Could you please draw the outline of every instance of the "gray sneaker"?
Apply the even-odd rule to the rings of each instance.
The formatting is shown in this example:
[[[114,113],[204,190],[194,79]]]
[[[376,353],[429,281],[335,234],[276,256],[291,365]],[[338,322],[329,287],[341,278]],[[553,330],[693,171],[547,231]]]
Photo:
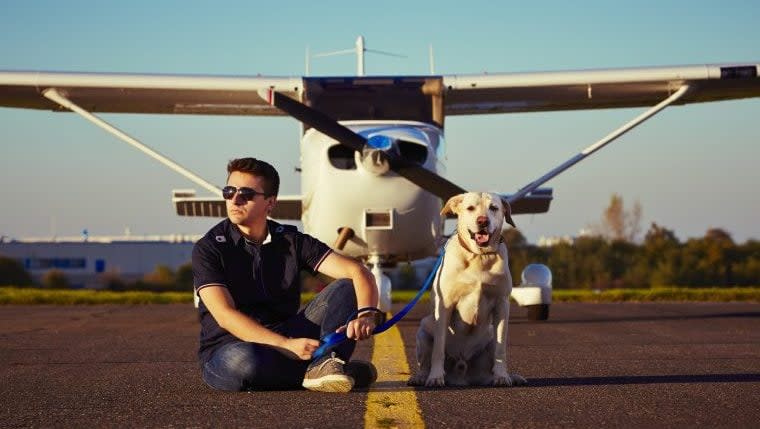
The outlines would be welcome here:
[[[344,372],[344,361],[338,358],[333,353],[329,356],[324,357],[310,365],[305,374],[302,386],[308,390],[322,392],[334,392],[343,393],[348,392],[354,387],[354,379]]]

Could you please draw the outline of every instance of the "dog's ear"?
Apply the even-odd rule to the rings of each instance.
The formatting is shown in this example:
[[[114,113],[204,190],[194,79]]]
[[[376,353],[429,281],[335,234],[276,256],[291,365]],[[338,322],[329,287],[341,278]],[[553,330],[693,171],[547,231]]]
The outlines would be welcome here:
[[[514,222],[511,217],[511,207],[507,199],[503,197],[501,199],[502,206],[504,213],[504,217],[505,221],[513,227],[516,228],[516,226]]]
[[[452,197],[448,200],[441,210],[440,215],[443,217],[450,213],[459,214],[460,205],[464,197],[464,194],[460,194]]]

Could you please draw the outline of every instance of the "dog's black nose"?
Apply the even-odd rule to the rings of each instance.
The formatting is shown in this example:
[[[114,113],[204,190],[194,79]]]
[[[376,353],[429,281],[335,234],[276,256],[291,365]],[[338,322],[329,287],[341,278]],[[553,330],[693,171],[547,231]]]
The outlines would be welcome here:
[[[489,220],[487,216],[479,216],[478,218],[477,216],[476,222],[479,227],[485,227],[489,225]]]

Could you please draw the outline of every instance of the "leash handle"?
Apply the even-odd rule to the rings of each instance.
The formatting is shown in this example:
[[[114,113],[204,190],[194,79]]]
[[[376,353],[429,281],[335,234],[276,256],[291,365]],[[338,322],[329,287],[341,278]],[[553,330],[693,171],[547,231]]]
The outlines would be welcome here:
[[[402,310],[397,313],[390,319],[373,330],[372,335],[376,335],[387,330],[395,324],[409,312],[416,304],[429,287],[443,260],[444,254],[445,253],[443,247],[435,265],[429,274],[423,286],[416,295]],[[321,343],[320,347],[313,353],[312,359],[316,360],[328,352],[327,351],[348,339],[344,332],[333,332],[320,339]],[[374,307],[365,307],[355,311],[348,319],[346,325],[357,316],[360,312],[371,310],[380,312],[380,310]]]
[[[312,355],[312,359],[316,359],[325,354],[330,349],[348,339],[345,332],[334,332],[326,335],[320,339],[321,345]],[[366,311],[370,311],[381,312],[381,310],[375,307],[364,307],[355,311],[349,316],[344,325],[345,326],[351,321],[358,317],[359,313]]]

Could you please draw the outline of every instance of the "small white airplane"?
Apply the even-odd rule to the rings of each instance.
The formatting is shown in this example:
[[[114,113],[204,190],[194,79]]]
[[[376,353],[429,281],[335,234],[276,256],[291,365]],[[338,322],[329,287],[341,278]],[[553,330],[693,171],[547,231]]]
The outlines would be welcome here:
[[[212,194],[208,197],[196,197],[194,190],[174,190],[173,201],[179,216],[226,216],[220,189],[97,117],[92,112],[176,114],[292,116],[301,122],[301,195],[281,195],[272,218],[302,221],[304,231],[332,245],[338,252],[362,259],[376,276],[381,298],[381,309],[389,311],[391,282],[381,269],[396,262],[435,256],[442,244],[444,220],[439,214],[443,201],[465,190],[437,174],[443,169],[442,154],[445,116],[630,107],[649,107],[642,114],[512,194],[504,194],[515,214],[548,212],[554,190],[540,186],[670,105],[760,97],[759,63],[749,63],[547,72],[412,76],[364,76],[364,39],[357,39],[358,76],[337,77],[214,76],[23,71],[0,71],[0,106],[58,111],[73,111],[183,175]],[[523,273],[522,285],[514,288],[512,296],[520,305],[528,307],[530,319],[546,319],[551,301],[551,273],[546,266],[531,264]]]

